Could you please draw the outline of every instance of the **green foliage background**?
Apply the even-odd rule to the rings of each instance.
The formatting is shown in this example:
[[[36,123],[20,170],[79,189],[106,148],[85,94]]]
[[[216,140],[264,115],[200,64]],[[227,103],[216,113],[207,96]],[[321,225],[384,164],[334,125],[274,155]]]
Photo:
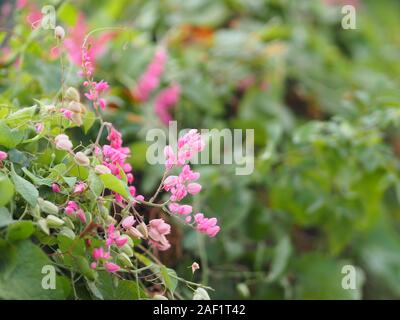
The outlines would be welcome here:
[[[182,97],[173,114],[180,128],[255,128],[255,169],[253,175],[237,176],[232,165],[204,165],[195,167],[201,172],[202,191],[194,205],[208,215],[218,217],[222,230],[215,239],[207,239],[182,227],[175,254],[165,257],[167,265],[191,279],[189,267],[194,260],[202,266],[193,278],[213,287],[212,298],[279,299],[337,299],[400,298],[400,178],[399,174],[400,76],[400,3],[394,0],[358,1],[356,30],[342,30],[340,6],[329,6],[322,1],[258,0],[168,0],[104,1],[63,1],[57,4],[57,22],[67,29],[76,23],[80,11],[84,12],[91,28],[124,26],[123,30],[107,44],[107,50],[99,61],[97,79],[105,78],[111,84],[110,99],[114,107],[105,114],[124,135],[124,139],[131,147],[136,186],[144,195],[151,195],[163,169],[147,164],[145,134],[149,128],[163,127],[153,112],[153,100],[141,105],[128,94],[152,57],[156,44],[168,37],[169,60],[161,87],[175,80],[182,86]],[[33,105],[32,98],[51,97],[58,90],[61,76],[58,60],[51,60],[47,55],[53,45],[50,30],[32,30],[21,15],[16,17],[15,36],[10,41],[12,56],[0,66],[0,99],[21,107]],[[36,296],[38,292],[17,289],[26,277],[30,277],[30,267],[14,270],[4,283],[0,281],[0,297],[7,298]],[[24,259],[40,264],[46,257],[39,251],[29,249],[29,242],[22,242],[17,253],[9,248],[1,251],[16,256],[16,264],[30,265]],[[342,290],[342,267],[348,263],[357,267],[357,290]],[[79,83],[75,67],[67,63],[67,81],[71,86]],[[96,126],[86,134],[74,130],[76,141],[89,141],[96,133]],[[11,143],[7,148],[12,148],[12,139],[0,133],[0,144]],[[249,76],[253,81],[243,90],[238,83]],[[0,225],[10,217],[0,211]],[[11,67],[17,56],[20,60],[20,68]],[[34,1],[39,7],[52,1]],[[49,298],[62,298],[61,291]]]

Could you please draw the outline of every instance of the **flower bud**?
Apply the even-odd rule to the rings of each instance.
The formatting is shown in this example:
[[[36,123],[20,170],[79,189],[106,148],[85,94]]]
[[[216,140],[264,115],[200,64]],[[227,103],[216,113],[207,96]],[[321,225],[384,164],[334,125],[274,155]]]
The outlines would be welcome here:
[[[38,203],[40,210],[48,214],[57,215],[59,210],[57,206],[54,204],[48,201],[41,198],[38,198]]]
[[[82,112],[82,108],[80,103],[76,101],[71,101],[68,105],[68,109],[71,111],[75,113],[80,113]]]
[[[59,184],[55,183],[52,183],[51,187],[53,192],[58,193],[62,192],[61,191]]]
[[[37,221],[38,225],[43,232],[48,235],[50,235],[50,231],[48,226],[47,223],[46,219],[40,219]]]
[[[142,233],[137,230],[136,228],[132,227],[128,229],[127,232],[128,235],[135,239],[139,239],[144,237]]]
[[[73,87],[69,87],[66,91],[65,94],[65,99],[73,101],[80,102],[80,95],[78,91],[78,90]],[[69,109],[71,110],[70,107]]]
[[[192,266],[191,264],[192,273],[194,274],[195,271],[199,269],[200,269],[200,267],[198,263],[197,262],[193,262]]]
[[[76,124],[77,126],[81,126],[83,123],[82,118],[80,114],[81,113],[72,113],[70,118],[72,122]]]
[[[119,263],[120,264],[127,267],[133,267],[133,265],[129,257],[124,253],[119,253],[117,256],[117,260]]]
[[[61,219],[53,215],[48,215],[46,218],[46,220],[48,227],[54,227],[56,228],[62,226],[65,222]]]
[[[98,174],[110,174],[111,172],[111,170],[107,167],[103,165],[97,165],[95,168],[95,172]]]
[[[121,247],[125,245],[128,241],[128,237],[126,236],[120,236],[115,239],[115,244],[119,247]]]
[[[194,195],[200,192],[202,187],[201,186],[200,184],[196,183],[189,183],[187,187],[188,194],[189,193],[193,195]]]
[[[142,234],[145,239],[149,238],[148,237],[148,230],[146,224],[143,222],[142,222],[137,226],[137,230]]]
[[[134,254],[134,253],[132,249],[129,245],[130,244],[125,244],[125,245],[121,247],[121,251],[127,255],[128,257],[132,257]]]
[[[65,216],[64,218],[63,216],[63,219],[68,227],[73,230],[75,229],[75,226],[71,219],[69,217]]]
[[[7,157],[8,156],[6,152],[0,151],[0,161],[5,160]]]
[[[127,229],[131,227],[132,227],[135,222],[135,218],[133,216],[129,216],[125,218],[124,218],[121,223],[123,228]]]
[[[75,156],[75,160],[79,165],[84,166],[89,166],[90,162],[89,158],[82,152],[77,152]]]
[[[114,224],[116,224],[117,221],[112,217],[109,215],[108,215],[105,220],[106,220],[107,225]]]
[[[57,136],[56,135],[55,140],[56,148],[60,150],[64,150],[67,151],[71,150],[73,146],[67,135],[61,134]]]
[[[75,233],[70,228],[66,227],[62,227],[62,228],[59,233],[60,234],[65,236],[71,239],[75,239]]]
[[[63,27],[59,26],[57,26],[54,30],[55,37],[61,40],[63,40],[65,36],[65,31]]]

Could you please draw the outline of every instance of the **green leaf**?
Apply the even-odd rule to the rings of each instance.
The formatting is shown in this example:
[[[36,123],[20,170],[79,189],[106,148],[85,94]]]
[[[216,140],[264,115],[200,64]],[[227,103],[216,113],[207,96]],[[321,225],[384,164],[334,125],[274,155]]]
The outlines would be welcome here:
[[[353,264],[343,261],[339,261],[323,255],[319,253],[310,253],[302,256],[295,264],[293,272],[296,276],[296,284],[294,290],[294,299],[317,299],[321,300],[328,299],[360,299],[362,294],[362,282],[363,284],[362,270],[357,269],[356,278],[356,289],[349,290],[342,288],[342,282],[344,275],[342,272],[342,267],[347,264]]]
[[[51,186],[52,184],[52,179],[40,178],[36,176],[27,169],[28,168],[23,167],[22,170],[31,180],[34,184],[39,186],[42,185]]]
[[[8,225],[12,223],[13,221],[12,216],[7,209],[7,208],[4,207],[0,207],[0,228]]]
[[[100,175],[100,178],[103,183],[105,187],[121,195],[127,199],[131,196],[130,195],[126,184],[113,175],[111,174],[104,174]]]
[[[91,268],[90,268],[88,260],[85,257],[81,256],[73,256],[73,264],[74,266],[77,270],[79,272],[83,275],[88,279],[93,281],[96,277],[96,271]]]
[[[279,241],[276,247],[275,248],[274,257],[272,262],[271,269],[267,277],[267,281],[274,281],[281,275],[285,268],[287,264],[292,251],[290,240],[288,236],[283,236]]]
[[[24,133],[20,131],[10,129],[4,122],[5,121],[0,121],[0,145],[1,145],[9,149],[13,148],[19,144],[22,140]]]
[[[18,221],[8,226],[7,235],[8,240],[14,241],[17,240],[22,240],[27,238],[31,236],[34,231],[34,225],[32,221]]]
[[[160,270],[163,276],[164,283],[167,288],[172,292],[174,292],[178,284],[177,276],[175,271],[172,269],[164,267],[166,266],[161,266]]]
[[[42,286],[42,281],[46,274],[42,272],[44,266],[52,265],[52,263],[42,250],[30,241],[22,241],[0,247],[2,253],[0,256],[0,299],[33,299],[37,300],[50,299],[65,299],[68,291],[66,289],[69,285],[69,280],[64,277],[56,276],[56,285],[55,289],[44,290]]]
[[[0,174],[0,191],[1,189],[0,196],[0,207],[1,207],[7,204],[12,198],[14,194],[14,186],[8,177]]]
[[[62,177],[63,179],[67,184],[70,188],[74,187],[75,183],[76,185],[77,178],[75,177],[66,177],[64,176]]]
[[[17,175],[13,169],[11,172],[11,178],[14,184],[16,192],[17,191],[32,207],[36,207],[37,201],[39,194],[37,189],[32,183]]]
[[[124,280],[120,280],[117,285],[114,285],[113,280],[113,275],[103,271],[99,273],[99,277],[97,287],[99,291],[102,295],[105,300],[135,300],[148,297],[144,291],[136,281]]]
[[[87,133],[93,125],[96,119],[96,115],[93,112],[89,111],[84,115],[83,120],[83,128],[85,133]]]
[[[104,188],[103,183],[99,176],[92,170],[89,172],[88,179],[88,183],[89,187],[96,195],[97,196],[101,195],[102,192]]]

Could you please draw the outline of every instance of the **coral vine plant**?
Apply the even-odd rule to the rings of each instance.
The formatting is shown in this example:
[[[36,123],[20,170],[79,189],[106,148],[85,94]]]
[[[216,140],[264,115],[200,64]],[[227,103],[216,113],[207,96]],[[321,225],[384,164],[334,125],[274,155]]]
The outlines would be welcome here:
[[[195,128],[179,138],[176,151],[170,146],[165,147],[165,172],[154,195],[148,199],[137,193],[141,185],[136,185],[132,167],[126,160],[131,156],[129,148],[125,147],[121,134],[114,125],[103,120],[102,111],[107,108],[106,95],[110,85],[104,80],[95,80],[95,65],[86,36],[81,47],[82,66],[81,70],[83,94],[76,88],[61,83],[61,93],[50,103],[42,102],[33,106],[16,110],[11,106],[2,107],[0,126],[0,184],[1,188],[0,207],[1,212],[0,227],[5,233],[4,247],[12,248],[14,241],[39,245],[42,249],[39,255],[47,254],[45,261],[57,269],[57,285],[63,284],[64,297],[81,298],[82,285],[92,297],[101,299],[109,297],[113,291],[112,298],[174,298],[182,296],[176,291],[179,281],[195,292],[195,296],[207,297],[205,286],[178,277],[175,272],[162,264],[154,253],[170,249],[171,245],[168,239],[171,232],[170,220],[174,218],[210,237],[214,237],[220,230],[216,218],[207,218],[201,213],[196,213],[191,205],[180,203],[185,197],[199,193],[202,188],[198,181],[200,174],[192,170],[189,163],[190,159],[205,147],[201,136]],[[153,62],[144,76],[140,79],[137,94],[144,100],[158,83],[157,77],[163,71],[157,66],[165,60],[165,49],[158,49]],[[71,128],[81,128],[86,133],[98,121],[99,128],[96,139],[87,145],[75,142],[69,133]],[[60,51],[59,59],[63,58],[65,31],[60,27],[56,27],[55,34]],[[145,210],[146,206],[161,209],[168,218],[149,219]],[[169,200],[160,203],[158,199],[161,192],[169,192]],[[173,104],[175,98],[163,97],[161,104]],[[173,87],[174,94],[179,88]],[[20,161],[29,158],[29,162]]]

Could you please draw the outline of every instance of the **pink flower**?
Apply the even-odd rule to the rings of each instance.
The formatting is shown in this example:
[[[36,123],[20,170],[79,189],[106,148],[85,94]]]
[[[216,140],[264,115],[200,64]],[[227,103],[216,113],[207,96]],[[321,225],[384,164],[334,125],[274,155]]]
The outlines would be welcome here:
[[[76,215],[78,218],[82,223],[86,223],[86,216],[83,210],[82,209],[78,209],[76,212]]]
[[[151,62],[144,73],[140,78],[136,87],[133,94],[138,100],[142,102],[147,100],[151,92],[158,87],[159,83],[159,79],[164,70],[165,62],[166,64],[167,54],[164,48],[160,48],[156,50],[156,51],[152,61]]]
[[[76,209],[77,211],[79,207],[76,202],[72,201],[69,201],[66,208],[65,207],[65,212],[67,215],[71,215],[75,213]]]
[[[7,159],[8,155],[6,152],[0,151],[0,161]]]
[[[44,127],[43,123],[37,123],[35,126],[35,130],[38,134],[42,132],[44,128]]]
[[[197,270],[201,268],[200,267],[198,263],[197,262],[193,262],[192,266],[191,264],[192,273],[193,273]]]
[[[96,260],[102,259],[104,255],[104,251],[102,247],[98,247],[100,248],[95,248],[93,251],[93,258]]]
[[[133,216],[129,216],[125,218],[122,221],[122,225],[124,229],[128,229],[132,227],[133,226],[135,222],[135,218]]]
[[[159,249],[162,250],[166,250],[170,247],[170,243],[169,242],[166,238],[165,236],[169,234],[171,228],[169,224],[165,223],[163,219],[154,219],[149,222],[148,234],[152,241],[151,243]]]
[[[55,137],[55,144],[57,149],[62,150],[68,151],[72,149],[73,146],[68,136],[64,134],[60,134]]]
[[[170,203],[169,206],[170,211],[174,213],[177,213],[182,215],[186,215],[191,213],[192,211],[192,206],[188,205],[180,205],[176,203]]]
[[[85,191],[87,187],[86,183],[82,182],[79,182],[79,183],[75,185],[73,192],[75,194],[79,194]]]
[[[56,183],[53,183],[51,186],[53,192],[57,193],[61,192],[60,186]]]
[[[169,121],[173,119],[171,115],[169,114],[169,110],[178,102],[180,93],[180,85],[175,84],[160,92],[158,96],[156,97],[154,109],[157,115],[164,124],[168,125]]]
[[[136,193],[136,188],[133,186],[129,186],[128,188],[131,196],[134,197],[135,197]],[[129,178],[128,181],[129,183]]]
[[[95,84],[95,90],[99,93],[100,93],[108,89],[109,87],[108,83],[106,81],[102,80],[100,82],[96,83]]]
[[[173,187],[179,183],[179,179],[178,176],[168,176],[164,181],[164,189],[168,191]]]
[[[164,149],[164,154],[166,158],[165,166],[169,170],[175,165],[181,167],[195,155],[204,149],[205,145],[200,134],[198,133],[196,129],[191,129],[190,131],[179,139],[178,140],[178,148],[177,153],[174,152],[171,146],[167,145]]]
[[[206,234],[210,237],[214,237],[220,230],[220,228],[217,224],[217,219],[215,218],[205,218],[203,214],[199,213],[198,212],[195,216],[195,221],[197,225],[196,228],[199,232]]]
[[[115,243],[118,247],[122,247],[123,246],[127,243],[128,239],[126,236],[120,236],[115,239]]]
[[[120,268],[117,264],[110,262],[106,262],[104,265],[104,266],[106,270],[107,271],[111,273],[112,273],[116,272],[120,270]]]
[[[62,108],[61,107],[60,111],[66,119],[71,120],[73,114],[71,110]]]
[[[189,183],[187,187],[188,194],[189,193],[193,195],[194,195],[200,192],[202,187],[201,186],[200,184],[196,183]]]

